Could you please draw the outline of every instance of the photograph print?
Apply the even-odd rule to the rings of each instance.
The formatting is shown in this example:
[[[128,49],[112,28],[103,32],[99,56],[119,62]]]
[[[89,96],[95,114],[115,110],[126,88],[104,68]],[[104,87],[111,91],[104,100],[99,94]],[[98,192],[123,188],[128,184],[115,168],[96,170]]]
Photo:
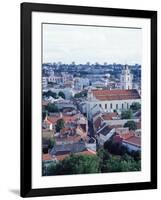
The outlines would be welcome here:
[[[142,162],[141,155],[142,150],[141,145],[141,83],[142,75],[141,71],[142,67],[142,28],[137,28],[110,26],[102,26],[47,23],[41,23],[42,70],[42,176],[70,175],[83,174],[110,173],[115,173],[141,171]]]

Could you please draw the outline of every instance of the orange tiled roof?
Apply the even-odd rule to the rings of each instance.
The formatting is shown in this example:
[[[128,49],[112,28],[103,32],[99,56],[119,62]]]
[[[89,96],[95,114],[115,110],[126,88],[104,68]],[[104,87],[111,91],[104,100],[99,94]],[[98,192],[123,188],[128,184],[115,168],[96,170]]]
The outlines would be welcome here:
[[[125,142],[131,144],[136,145],[140,147],[141,145],[141,137],[135,136],[131,136],[133,137],[130,137],[126,139],[122,140]]]
[[[111,112],[113,113],[104,113],[102,116],[104,120],[112,120],[114,118],[112,117],[117,117],[117,113],[115,112]]]
[[[69,156],[69,154],[66,154],[62,155],[57,155],[56,158],[58,161],[64,160],[65,158]]]
[[[136,134],[132,131],[128,131],[127,133],[123,133],[118,135],[123,139],[125,139],[125,140],[134,136]]]
[[[136,99],[140,99],[140,96],[136,89],[128,90],[109,90],[105,89],[101,90],[97,89],[98,90],[92,90],[92,92],[96,99],[103,101],[110,100],[121,100]]]
[[[84,155],[96,155],[96,152],[91,150],[87,150],[83,151],[75,154]]]
[[[43,161],[47,161],[52,160],[52,156],[51,155],[47,153],[48,154],[43,154],[43,159],[42,157]]]
[[[65,115],[64,114],[61,118],[59,114],[59,116],[49,116],[48,115],[47,120],[53,124],[56,124],[59,119],[63,119],[65,122],[66,123],[76,121],[79,117],[76,113],[76,115],[69,116]]]

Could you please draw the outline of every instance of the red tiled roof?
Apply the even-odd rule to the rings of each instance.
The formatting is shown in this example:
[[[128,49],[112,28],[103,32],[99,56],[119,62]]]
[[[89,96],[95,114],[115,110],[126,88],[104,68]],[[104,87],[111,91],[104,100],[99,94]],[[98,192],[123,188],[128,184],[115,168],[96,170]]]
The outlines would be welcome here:
[[[110,90],[104,89],[100,90],[98,89],[96,90],[92,90],[92,92],[96,99],[103,101],[110,100],[121,100],[136,99],[140,99],[140,96],[136,89],[130,90]]]
[[[83,151],[75,154],[82,155],[96,155],[96,152],[91,150],[87,150]]]
[[[126,143],[133,144],[131,145],[136,145],[140,147],[141,145],[141,137],[135,136],[133,136],[127,139],[122,140]]]
[[[47,161],[52,160],[52,156],[51,155],[47,153],[48,154],[43,154],[43,159],[42,157],[43,161]]]
[[[69,154],[63,154],[65,155],[60,155],[56,156],[56,159],[59,161],[64,160],[67,156],[68,158]]]
[[[98,129],[101,125],[102,120],[101,117],[99,117],[93,122],[95,123],[93,123],[95,128]]]
[[[75,115],[69,116],[65,115],[64,114],[61,118],[59,114],[59,116],[49,116],[47,117],[47,121],[51,122],[52,124],[56,124],[59,119],[62,119],[66,122],[64,123],[72,122],[78,119],[79,116],[77,114]]]
[[[127,131],[129,132],[125,133],[118,134],[121,138],[126,140],[127,139],[132,137],[136,134],[132,131]]]
[[[111,112],[113,113],[104,113],[102,116],[104,120],[112,120],[115,116],[116,118],[118,114],[115,112]]]

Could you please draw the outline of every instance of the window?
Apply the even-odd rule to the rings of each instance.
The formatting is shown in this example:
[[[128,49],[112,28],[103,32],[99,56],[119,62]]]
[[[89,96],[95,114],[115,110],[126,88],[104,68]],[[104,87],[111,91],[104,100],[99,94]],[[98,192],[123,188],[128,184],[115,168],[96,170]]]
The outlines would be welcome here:
[[[118,104],[116,104],[116,109],[118,109]]]
[[[124,109],[124,104],[122,102],[122,109]]]
[[[127,102],[127,110],[129,108],[129,104]]]
[[[100,103],[99,105],[101,107],[102,107]]]
[[[107,104],[105,104],[105,109],[107,109]]]
[[[112,104],[111,102],[110,107],[112,110]]]

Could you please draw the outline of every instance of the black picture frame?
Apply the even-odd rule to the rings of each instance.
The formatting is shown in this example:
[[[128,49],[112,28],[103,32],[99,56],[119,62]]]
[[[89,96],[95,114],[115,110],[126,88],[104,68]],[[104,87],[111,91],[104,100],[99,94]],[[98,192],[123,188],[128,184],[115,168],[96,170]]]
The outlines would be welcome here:
[[[44,4],[30,3],[22,3],[21,6],[21,142],[21,197],[28,197],[40,196],[55,195],[77,194],[88,193],[108,192],[119,191],[140,190],[147,189],[157,189],[157,12],[155,11],[135,10],[123,9],[107,8],[91,7],[59,5]],[[32,171],[31,165],[32,163],[32,151],[31,146],[32,130],[32,118],[31,114],[32,108],[32,101],[31,99],[32,95],[31,91],[32,85],[32,70],[31,66],[32,60],[32,38],[31,34],[32,28],[32,11],[43,12],[69,13],[80,14],[94,15],[128,17],[143,18],[147,18],[151,20],[151,164],[151,181],[149,182],[130,183],[114,184],[103,185],[83,186],[66,187],[52,188],[44,188],[32,189],[32,177],[31,179]]]

